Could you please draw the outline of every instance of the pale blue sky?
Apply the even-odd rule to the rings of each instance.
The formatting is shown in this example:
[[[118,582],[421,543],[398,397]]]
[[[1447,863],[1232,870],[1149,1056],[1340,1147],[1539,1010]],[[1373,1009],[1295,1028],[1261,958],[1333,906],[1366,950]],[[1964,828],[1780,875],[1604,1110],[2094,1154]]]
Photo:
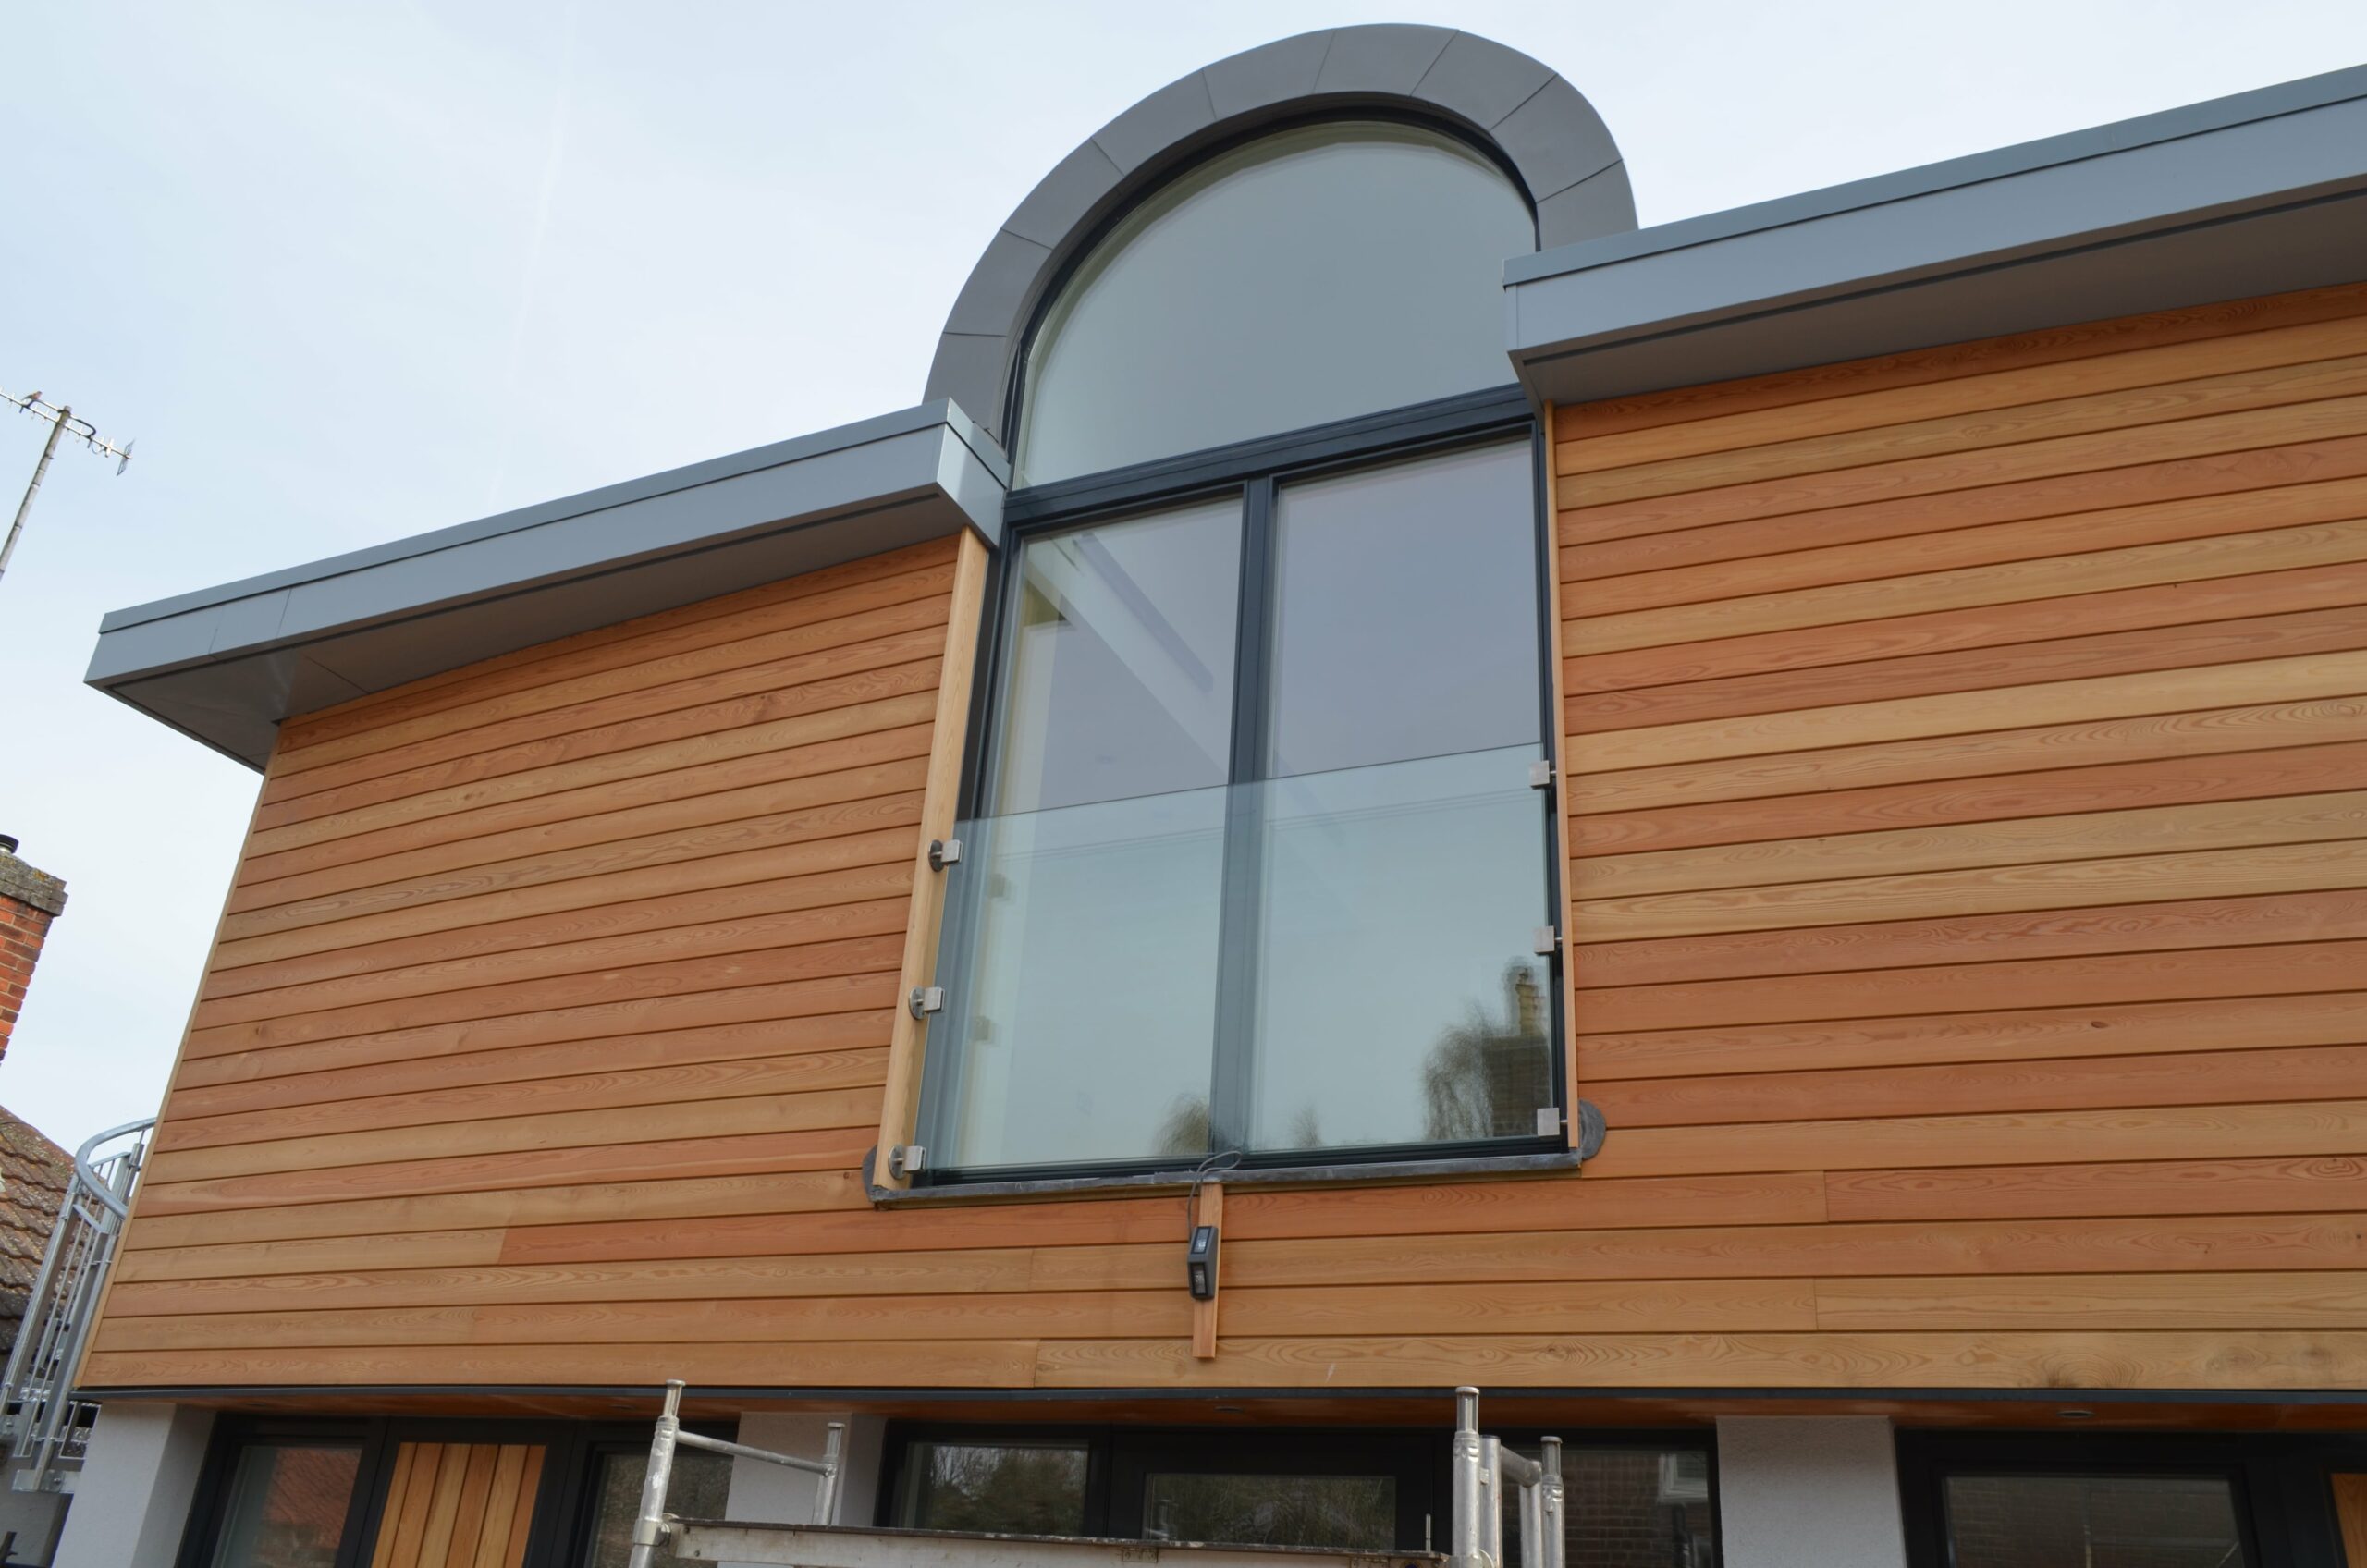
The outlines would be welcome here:
[[[0,1074],[0,1100],[66,1143],[156,1107],[256,787],[256,776],[80,685],[104,611],[909,405],[918,399],[935,335],[977,250],[1046,167],[1136,97],[1213,58],[1293,31],[1362,20],[1447,21],[1496,38],[1560,68],[1601,110],[1625,152],[1646,225],[2367,62],[2367,8],[2350,0],[2054,0],[1941,6],[1873,0],[1626,5],[1305,0],[1168,6],[1069,4],[864,6],[549,0],[329,6],[226,3],[6,6],[0,22],[0,386],[63,398],[140,452],[128,477],[78,449],[62,450],[0,598],[0,827],[72,889]],[[0,505],[11,509],[40,445],[33,422],[0,409]]]

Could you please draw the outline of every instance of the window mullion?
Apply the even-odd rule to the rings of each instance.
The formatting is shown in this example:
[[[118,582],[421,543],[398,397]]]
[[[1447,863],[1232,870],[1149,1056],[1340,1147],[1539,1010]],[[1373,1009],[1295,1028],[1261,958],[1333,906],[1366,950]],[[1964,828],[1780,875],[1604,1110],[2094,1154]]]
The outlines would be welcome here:
[[[1218,955],[1216,1031],[1211,1069],[1209,1138],[1211,1152],[1248,1148],[1256,1048],[1256,986],[1262,898],[1260,884],[1267,733],[1275,481],[1264,475],[1245,485],[1231,764],[1226,802]]]

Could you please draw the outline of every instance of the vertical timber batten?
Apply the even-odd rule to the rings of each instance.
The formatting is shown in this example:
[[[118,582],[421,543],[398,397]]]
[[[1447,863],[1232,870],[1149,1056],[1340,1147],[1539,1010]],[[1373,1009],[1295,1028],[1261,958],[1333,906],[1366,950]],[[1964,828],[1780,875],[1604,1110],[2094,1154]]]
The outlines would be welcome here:
[[[988,547],[976,533],[965,530],[961,535],[933,726],[896,1012],[889,1053],[882,1112],[872,1180],[882,1187],[908,1188],[909,1176],[890,1168],[889,1151],[913,1140],[929,1024],[900,1001],[915,988],[929,985],[935,974],[944,913],[947,875],[929,865],[930,841],[950,837],[958,817],[961,774],[990,562]]]

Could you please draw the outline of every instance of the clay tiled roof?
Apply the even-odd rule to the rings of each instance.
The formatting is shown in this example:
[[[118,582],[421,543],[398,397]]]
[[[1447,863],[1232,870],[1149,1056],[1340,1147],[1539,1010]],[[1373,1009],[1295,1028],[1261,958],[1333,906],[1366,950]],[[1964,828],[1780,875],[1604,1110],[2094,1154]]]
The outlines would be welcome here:
[[[0,1107],[0,1348],[12,1345],[72,1170],[72,1156],[30,1125]]]

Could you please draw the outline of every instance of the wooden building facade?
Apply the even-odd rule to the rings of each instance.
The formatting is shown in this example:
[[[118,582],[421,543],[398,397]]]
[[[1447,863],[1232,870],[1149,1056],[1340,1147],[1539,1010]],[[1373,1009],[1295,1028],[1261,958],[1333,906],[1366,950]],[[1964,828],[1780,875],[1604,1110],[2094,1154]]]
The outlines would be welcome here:
[[[1407,423],[1332,422],[1302,472],[1261,455],[1220,473],[1154,453],[1161,485],[1286,512],[1305,480],[1375,452],[1518,449],[1537,474],[1549,929],[1532,1023],[1557,1081],[1503,1151],[1203,1161],[1224,1127],[1160,1168],[936,1180],[966,1125],[938,1096],[966,875],[1024,684],[1012,641],[1028,528],[1140,509],[1071,475],[1011,481],[1000,526],[963,517],[886,545],[837,500],[835,559],[618,616],[597,607],[339,702],[273,714],[258,802],[81,1379],[115,1419],[196,1432],[177,1561],[241,1568],[247,1502],[281,1507],[323,1564],[606,1563],[604,1497],[665,1378],[688,1378],[700,1416],[777,1438],[855,1420],[867,1521],[1181,1534],[1172,1519],[1408,1539],[1439,1513],[1446,1390],[1477,1383],[1508,1429],[1563,1432],[1600,1564],[1834,1561],[2048,1565],[2073,1541],[2127,1562],[2367,1563],[2367,281],[2213,292],[2148,251],[2148,275],[2196,298],[2098,312],[2050,274],[2029,286],[2073,314],[2008,331],[1953,331],[1942,299],[1906,347],[1835,359],[1806,326],[1777,365],[1574,398],[1516,341],[1522,399],[1451,388]],[[1807,1487],[1875,1498],[1858,1537],[1760,1543]],[[1306,112],[1284,98],[1178,137],[1179,161]],[[1183,1249],[1195,1219],[1221,1233],[1216,1298],[1187,1291]],[[1072,227],[1096,246],[1144,188],[1116,178]],[[1561,189],[1492,148],[1536,211],[1551,260]],[[1055,392],[1010,370],[987,428],[1029,460],[1011,397]],[[689,1482],[741,1513],[767,1504],[728,1466]],[[2320,79],[2308,109],[2353,111],[2367,83]],[[1798,1455],[1851,1454],[1873,1432],[1876,1460],[1820,1479]],[[1586,265],[1633,263],[1600,215]],[[1205,1495],[1241,1470],[1297,1494]],[[1628,351],[1573,334],[1555,363]],[[2317,219],[2367,229],[2312,185]],[[1448,104],[1456,135],[1502,123]]]

